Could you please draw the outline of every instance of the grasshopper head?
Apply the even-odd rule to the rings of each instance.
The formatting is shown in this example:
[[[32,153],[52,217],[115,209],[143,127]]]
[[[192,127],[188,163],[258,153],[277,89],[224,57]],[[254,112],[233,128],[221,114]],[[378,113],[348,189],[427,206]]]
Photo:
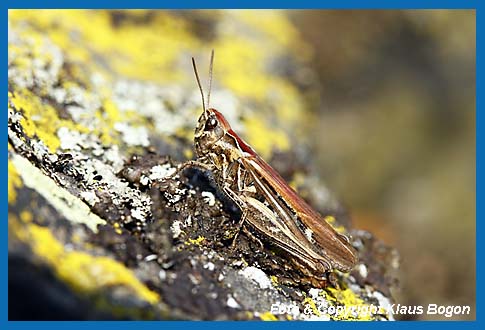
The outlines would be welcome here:
[[[205,110],[199,118],[194,137],[194,142],[197,155],[201,156],[206,154],[212,151],[213,145],[218,141],[231,129],[229,124],[222,114],[213,108],[210,108]]]
[[[209,74],[209,87],[207,97],[207,103],[206,103],[202,87],[194,58],[192,58],[192,62],[194,71],[201,96],[203,108],[203,113],[199,118],[194,137],[194,141],[196,152],[199,157],[203,156],[211,152],[217,152],[214,147],[215,143],[224,137],[227,132],[231,131],[231,128],[229,124],[222,114],[215,109],[209,107],[210,95],[212,80],[212,72],[214,56],[214,50],[212,50],[211,55]]]

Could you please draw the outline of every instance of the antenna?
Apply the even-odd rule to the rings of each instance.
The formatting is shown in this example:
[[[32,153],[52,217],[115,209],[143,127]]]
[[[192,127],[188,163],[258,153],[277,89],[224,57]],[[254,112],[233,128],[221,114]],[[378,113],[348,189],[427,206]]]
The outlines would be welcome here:
[[[214,53],[214,49],[212,49],[211,54],[210,64],[209,69],[209,81],[208,88],[207,103],[207,107],[209,107],[210,101],[210,96],[212,84],[213,69]]]
[[[196,65],[195,59],[192,56],[192,62],[194,70],[194,71],[198,85],[201,95],[203,107],[204,113],[206,113],[206,107],[205,103],[204,94],[200,81]]]

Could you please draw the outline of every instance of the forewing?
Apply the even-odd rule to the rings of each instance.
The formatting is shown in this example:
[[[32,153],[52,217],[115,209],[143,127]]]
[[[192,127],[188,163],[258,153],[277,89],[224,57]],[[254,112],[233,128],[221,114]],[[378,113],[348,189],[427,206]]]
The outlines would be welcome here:
[[[295,211],[298,217],[305,227],[311,230],[312,234],[313,242],[309,242],[306,236],[302,234],[302,229],[298,227],[294,221],[286,221],[288,228],[292,233],[300,242],[304,246],[310,246],[320,257],[319,259],[329,260],[332,266],[337,269],[344,271],[350,271],[357,262],[357,256],[355,251],[346,237],[336,232],[330,224],[329,224],[290,187],[286,182],[273,168],[257,155],[253,155],[248,157],[242,157],[240,160],[245,167],[265,186],[272,190],[268,193],[261,190],[266,196],[267,200],[275,209],[279,209],[279,201],[271,198],[271,191],[281,196],[288,207]],[[318,249],[315,249],[314,245],[318,245]],[[315,253],[309,253],[311,256]]]

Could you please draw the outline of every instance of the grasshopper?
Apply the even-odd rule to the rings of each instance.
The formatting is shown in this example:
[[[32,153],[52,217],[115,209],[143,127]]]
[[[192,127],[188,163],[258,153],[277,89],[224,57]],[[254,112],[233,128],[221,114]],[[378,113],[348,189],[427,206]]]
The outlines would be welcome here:
[[[202,99],[203,111],[199,119],[195,132],[194,141],[197,160],[190,163],[211,172],[217,185],[240,209],[242,213],[238,231],[244,226],[248,226],[259,233],[260,237],[287,253],[294,265],[305,274],[315,278],[321,278],[325,273],[336,269],[347,273],[354,267],[358,260],[357,254],[346,236],[336,232],[332,226],[297,194],[274,169],[259,156],[254,149],[234,132],[222,113],[215,109],[209,107],[214,55],[212,50],[209,73],[209,87],[206,102],[194,58],[192,58],[193,68]]]

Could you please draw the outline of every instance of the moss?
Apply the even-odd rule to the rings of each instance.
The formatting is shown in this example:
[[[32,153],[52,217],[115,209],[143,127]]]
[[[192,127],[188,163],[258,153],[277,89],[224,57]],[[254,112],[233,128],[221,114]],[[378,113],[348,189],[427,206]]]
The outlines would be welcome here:
[[[71,251],[65,250],[63,244],[56,239],[48,228],[29,223],[21,226],[16,222],[14,217],[11,217],[9,228],[16,237],[28,244],[32,247],[33,252],[51,266],[57,275],[61,279],[76,291],[83,294],[96,293],[104,288],[108,288],[114,286],[123,286],[129,289],[141,299],[151,304],[156,304],[159,300],[159,295],[149,289],[137,279],[133,272],[120,263],[107,257],[97,257],[81,251]]]

